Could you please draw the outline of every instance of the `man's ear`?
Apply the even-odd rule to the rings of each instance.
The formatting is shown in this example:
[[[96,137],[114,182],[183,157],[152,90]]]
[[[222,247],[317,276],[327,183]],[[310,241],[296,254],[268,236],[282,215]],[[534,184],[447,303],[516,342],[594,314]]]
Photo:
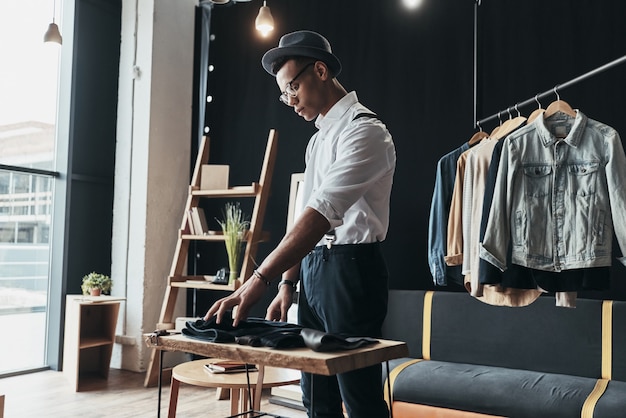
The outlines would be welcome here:
[[[314,71],[317,77],[318,76],[321,80],[325,81],[331,77],[330,71],[327,65],[322,61],[316,61],[314,65]]]

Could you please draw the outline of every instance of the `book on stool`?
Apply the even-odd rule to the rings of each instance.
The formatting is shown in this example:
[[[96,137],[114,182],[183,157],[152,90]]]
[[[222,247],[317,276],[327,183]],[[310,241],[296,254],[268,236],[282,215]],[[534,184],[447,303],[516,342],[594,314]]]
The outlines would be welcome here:
[[[232,361],[219,361],[221,362],[209,363],[205,364],[204,367],[205,370],[211,373],[239,373],[248,371],[249,372],[255,372],[259,369],[253,364],[247,364],[242,362]]]

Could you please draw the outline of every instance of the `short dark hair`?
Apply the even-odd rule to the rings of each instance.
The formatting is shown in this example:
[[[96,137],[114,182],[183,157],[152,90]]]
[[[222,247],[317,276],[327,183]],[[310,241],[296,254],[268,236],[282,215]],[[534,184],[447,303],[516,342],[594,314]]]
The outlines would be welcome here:
[[[313,59],[315,58],[304,56],[284,56],[286,57],[281,57],[277,59],[271,63],[271,71],[275,74],[285,65],[288,60],[294,60],[297,64],[301,64],[305,65],[311,62],[321,61]]]

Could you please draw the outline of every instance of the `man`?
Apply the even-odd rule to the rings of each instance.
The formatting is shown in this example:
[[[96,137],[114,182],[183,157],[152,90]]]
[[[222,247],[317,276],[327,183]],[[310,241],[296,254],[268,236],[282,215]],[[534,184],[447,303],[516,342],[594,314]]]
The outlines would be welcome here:
[[[262,58],[263,69],[275,76],[281,94],[279,99],[307,121],[314,121],[318,130],[309,141],[305,158],[304,199],[306,206],[292,228],[246,282],[231,295],[216,302],[205,315],[206,321],[215,314],[219,323],[226,312],[237,306],[233,319],[233,325],[246,318],[251,306],[259,300],[273,278],[282,274],[277,295],[268,308],[266,320],[286,321],[288,308],[292,305],[296,283],[301,279],[298,319],[300,325],[331,333],[379,337],[387,309],[387,270],[379,244],[386,238],[389,216],[389,202],[395,165],[395,150],[392,138],[385,126],[373,113],[359,103],[355,92],[348,93],[335,77],[341,72],[341,63],[332,52],[329,42],[320,34],[309,31],[298,31],[282,36],[278,47],[269,50]],[[383,397],[381,366],[377,365],[330,377],[303,373],[301,382],[304,403],[311,417],[342,417],[342,400],[350,417],[388,417],[388,409]]]

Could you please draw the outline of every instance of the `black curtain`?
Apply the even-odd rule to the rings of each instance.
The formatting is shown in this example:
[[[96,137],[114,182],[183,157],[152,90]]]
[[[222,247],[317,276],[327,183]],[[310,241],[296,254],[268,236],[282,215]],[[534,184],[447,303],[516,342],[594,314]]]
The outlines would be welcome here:
[[[207,106],[206,123],[210,129],[212,162],[231,165],[231,184],[248,184],[258,176],[268,130],[275,127],[279,133],[278,156],[264,228],[272,233],[271,242],[259,245],[259,262],[275,247],[285,230],[290,174],[304,169],[303,155],[307,140],[316,129],[278,101],[279,90],[274,79],[261,68],[260,59],[266,50],[277,45],[281,34],[302,29],[314,30],[326,35],[344,68],[338,80],[349,90],[355,90],[363,103],[381,116],[393,135],[398,156],[391,206],[391,223],[384,249],[390,271],[390,287],[397,289],[434,289],[427,262],[427,228],[437,160],[469,139],[474,132],[474,0],[425,1],[420,9],[408,12],[399,1],[274,0],[269,2],[276,24],[274,32],[267,38],[260,37],[253,26],[260,5],[253,2],[213,7],[211,31],[214,37],[208,62],[216,67],[209,75],[209,92],[215,100]],[[540,1],[484,0],[479,7],[479,99],[478,118],[483,117],[519,102],[624,54],[625,29],[622,23],[626,5],[618,0],[599,2],[555,0],[548,2]],[[561,97],[591,116],[626,132],[618,115],[625,111],[619,96],[624,90],[624,71],[623,67],[563,92]],[[626,299],[626,288],[615,279],[611,292],[591,296]],[[624,274],[623,266],[614,266],[615,275]],[[451,286],[440,290],[463,290]],[[521,109],[526,116],[534,109]]]
[[[626,28],[621,22],[626,14],[626,1],[612,0],[599,2],[579,1],[574,2],[562,0],[545,2],[535,0],[522,2],[504,1],[484,1],[480,9],[480,38],[482,70],[480,76],[482,99],[480,113],[487,116],[534,96],[626,55]],[[560,98],[566,101],[575,109],[580,109],[585,115],[615,128],[621,135],[623,144],[626,136],[626,106],[622,100],[626,87],[626,63],[605,71],[565,89],[559,91]],[[611,290],[604,292],[581,292],[580,297],[626,300],[626,268],[615,259],[622,254],[614,239],[614,256],[611,271]],[[533,104],[520,109],[527,116],[537,105]],[[556,95],[542,101],[543,109],[556,99]]]

